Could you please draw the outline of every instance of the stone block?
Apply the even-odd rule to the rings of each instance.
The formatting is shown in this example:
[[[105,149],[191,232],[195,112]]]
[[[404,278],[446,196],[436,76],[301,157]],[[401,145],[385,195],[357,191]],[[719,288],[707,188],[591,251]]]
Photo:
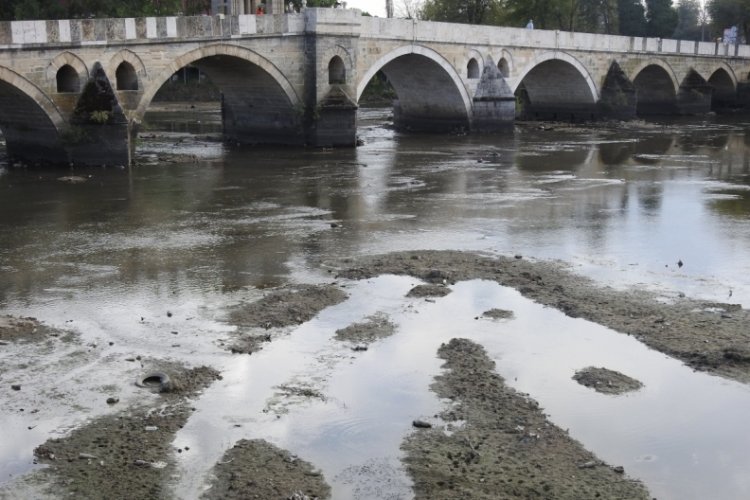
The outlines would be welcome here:
[[[11,22],[5,21],[0,22],[0,45],[8,45],[12,43],[12,33]]]
[[[716,42],[697,42],[697,54],[702,55],[715,55],[716,51]]]
[[[678,50],[678,40],[667,39],[663,39],[659,41],[661,42],[660,49],[661,52],[670,53],[676,53]]]
[[[126,39],[125,26],[125,19],[106,19],[104,24],[105,30],[105,40],[112,42],[122,41]]]

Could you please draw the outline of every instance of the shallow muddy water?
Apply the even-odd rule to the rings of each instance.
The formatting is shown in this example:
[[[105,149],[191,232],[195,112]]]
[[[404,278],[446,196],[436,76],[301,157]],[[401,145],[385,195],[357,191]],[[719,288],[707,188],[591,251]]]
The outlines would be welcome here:
[[[174,443],[191,451],[178,456],[181,480],[175,489],[182,499],[198,496],[210,467],[240,438],[264,438],[320,467],[338,498],[409,498],[411,484],[400,464],[399,446],[415,417],[430,420],[442,405],[427,388],[441,365],[435,354],[440,343],[458,335],[485,345],[508,384],[538,400],[553,420],[603,459],[642,480],[657,498],[741,498],[750,496],[745,421],[750,405],[748,386],[697,373],[623,335],[534,304],[512,291],[487,282],[458,283],[450,295],[432,302],[402,298],[417,280],[387,276],[346,286],[350,297],[252,356],[231,355],[219,346],[234,329],[227,322],[226,307],[261,296],[263,289],[289,282],[330,282],[333,278],[315,264],[322,259],[409,249],[461,249],[570,262],[573,271],[617,287],[637,286],[658,291],[667,301],[681,294],[750,306],[750,124],[736,121],[683,122],[621,129],[523,128],[502,136],[402,136],[382,125],[389,111],[363,110],[358,131],[365,144],[353,151],[231,147],[218,142],[218,114],[188,109],[154,116],[139,145],[139,165],[126,169],[43,170],[0,168],[0,313],[28,316],[81,333],[81,346],[0,346],[0,386],[21,382],[23,391],[4,391],[0,403],[0,484],[31,468],[31,450],[51,435],[58,436],[88,417],[116,411],[102,402],[115,387],[123,402],[144,398],[130,382],[140,370],[133,355],[215,366],[225,376],[194,403],[196,411]],[[357,354],[332,338],[333,332],[380,310],[397,324],[396,334]],[[601,395],[572,381],[574,371],[590,365],[613,368],[645,383],[639,392],[619,397]],[[289,399],[276,394],[281,385],[314,387],[323,397]],[[515,311],[514,320],[473,319],[494,306]],[[78,184],[58,180],[70,174],[86,179]]]

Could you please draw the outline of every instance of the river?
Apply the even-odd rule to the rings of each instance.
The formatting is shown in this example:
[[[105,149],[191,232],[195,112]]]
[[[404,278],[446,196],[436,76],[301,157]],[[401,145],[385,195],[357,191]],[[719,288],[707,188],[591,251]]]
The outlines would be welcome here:
[[[102,374],[101,360],[141,351],[164,354],[166,343],[153,330],[180,331],[168,355],[185,362],[207,362],[223,368],[225,381],[196,403],[197,414],[177,439],[202,452],[181,460],[186,479],[177,489],[184,498],[196,493],[209,466],[244,430],[225,431],[226,422],[253,422],[264,401],[216,407],[230,395],[269,391],[273,384],[329,370],[330,400],[341,401],[355,379],[366,394],[395,383],[411,403],[359,401],[337,421],[338,407],[312,406],[290,416],[285,428],[259,418],[258,434],[314,459],[332,481],[337,498],[378,498],[366,481],[355,485],[347,464],[377,464],[378,474],[393,474],[391,498],[407,498],[410,484],[398,465],[398,444],[409,426],[388,428],[381,420],[395,411],[408,424],[410,412],[435,413],[440,403],[423,389],[440,366],[433,356],[417,365],[391,344],[357,376],[343,363],[305,355],[325,351],[324,329],[380,309],[389,309],[405,331],[411,320],[379,290],[408,289],[414,280],[383,278],[353,290],[350,302],[305,326],[311,340],[276,344],[256,361],[216,352],[215,344],[233,330],[225,323],[227,306],[258,296],[262,290],[289,282],[324,282],[331,279],[318,263],[327,259],[413,249],[456,249],[563,261],[575,272],[616,288],[636,287],[655,291],[667,301],[683,295],[750,306],[750,122],[724,117],[602,127],[573,127],[557,124],[526,124],[504,134],[453,136],[403,135],[388,127],[389,109],[362,109],[359,118],[360,148],[327,150],[223,145],[217,110],[185,105],[150,113],[138,144],[137,164],[129,168],[45,169],[0,167],[0,313],[34,317],[58,327],[72,327],[96,347],[111,342],[108,352],[82,364],[100,379],[70,397],[57,416],[38,423],[33,432],[5,406],[0,422],[26,436],[11,441],[0,461],[0,481],[28,469],[28,449],[80,421],[80,408],[91,408],[99,386],[117,382],[118,373]],[[570,348],[595,336],[596,325],[582,335],[569,320],[498,287],[479,282],[460,285],[449,309],[429,312],[435,335],[426,345],[408,337],[409,353],[432,352],[452,335],[450,311],[482,311],[477,302],[499,296],[543,323],[525,324],[524,331],[541,331],[559,323],[572,344],[550,352],[539,345],[558,345],[541,337],[495,340],[481,327],[474,334],[499,361],[498,371],[550,410],[551,418],[597,454],[622,463],[660,498],[739,498],[750,494],[750,486],[741,473],[748,467],[746,434],[743,420],[716,415],[748,415],[750,394],[746,386],[700,373],[694,380],[689,369],[642,346],[603,341],[603,347]],[[600,405],[584,392],[556,385],[550,372],[522,371],[535,358],[563,373],[573,359],[580,364],[612,356],[612,348],[651,362],[620,364],[652,388],[641,396]],[[295,367],[261,382],[245,378],[283,362]],[[675,429],[665,405],[700,415]],[[709,415],[689,403],[702,398],[717,410]],[[372,367],[392,362],[392,371],[379,378]],[[64,366],[63,354],[51,355],[50,365]],[[623,430],[595,426],[604,418]],[[688,435],[708,435],[692,445]],[[412,369],[417,378],[400,377]]]

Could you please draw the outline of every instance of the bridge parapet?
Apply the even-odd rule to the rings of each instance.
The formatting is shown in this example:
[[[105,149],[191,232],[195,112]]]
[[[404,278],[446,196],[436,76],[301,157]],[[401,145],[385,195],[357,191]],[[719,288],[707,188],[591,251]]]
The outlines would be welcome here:
[[[719,42],[704,42],[585,33],[490,26],[469,26],[460,24],[410,20],[400,20],[365,17],[361,20],[361,36],[374,38],[428,42],[455,43],[465,45],[467,41],[466,30],[471,29],[471,44],[507,47],[546,48],[546,49],[622,53],[645,52],[659,54],[683,54],[712,56],[750,58],[750,45],[736,44],[727,44]]]
[[[279,15],[260,15],[168,17],[88,19],[0,22],[0,49],[6,49],[55,45],[69,46],[116,45],[131,43],[141,44],[150,42],[233,39],[256,35],[277,35],[291,33],[301,33],[305,31],[305,20],[302,14],[281,14]]]

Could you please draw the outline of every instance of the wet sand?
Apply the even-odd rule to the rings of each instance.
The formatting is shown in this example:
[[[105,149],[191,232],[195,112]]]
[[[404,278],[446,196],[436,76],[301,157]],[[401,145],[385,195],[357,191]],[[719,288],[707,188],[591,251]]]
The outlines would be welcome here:
[[[482,347],[466,339],[454,339],[439,348],[438,356],[445,360],[444,373],[437,377],[431,389],[452,403],[440,416],[451,430],[429,429],[416,431],[404,443],[407,467],[415,483],[415,498],[437,500],[445,499],[556,498],[612,498],[649,499],[648,492],[641,484],[626,477],[622,467],[603,463],[560,429],[547,421],[543,412],[535,402],[505,385],[503,379],[494,372],[494,365]]]
[[[442,347],[438,355],[446,361],[443,373],[437,377],[431,390],[452,402],[440,416],[444,423],[430,429],[417,429],[404,439],[405,463],[414,482],[416,498],[526,498],[530,496],[554,498],[649,498],[644,487],[626,476],[618,464],[605,464],[560,429],[550,423],[534,401],[506,386],[481,347],[466,340],[455,339]],[[747,348],[748,314],[742,307],[683,298],[667,303],[651,293],[610,289],[569,272],[563,264],[449,251],[401,252],[324,264],[339,269],[337,280],[360,280],[384,274],[411,275],[439,288],[462,280],[485,279],[518,289],[524,296],[574,317],[581,317],[635,337],[651,347],[679,359],[690,366],[746,383],[750,380],[750,352]],[[171,447],[174,434],[190,417],[190,400],[220,375],[208,367],[193,370],[177,365],[171,367],[178,390],[160,395],[160,405],[123,408],[116,413],[87,423],[62,438],[52,439],[36,449],[37,459],[51,467],[31,473],[27,481],[47,484],[46,494],[53,498],[94,498],[104,483],[112,493],[111,498],[131,498],[134,490],[147,497],[170,498],[169,482],[176,454],[192,452]],[[314,465],[295,458],[296,467],[288,467],[289,453],[262,442],[239,442],[216,466],[212,492],[239,491],[237,499],[274,491],[292,498],[326,498],[329,490]],[[268,331],[267,343],[289,326],[305,322],[326,307],[341,302],[347,296],[338,285],[300,286],[268,294],[265,299],[236,308],[227,316],[239,329],[239,337],[255,331]],[[46,328],[33,319],[5,317],[0,325],[0,339],[7,344],[37,339],[40,332],[59,336],[61,332]],[[359,345],[394,333],[387,318],[376,316],[336,333],[338,339]],[[252,479],[232,470],[242,463],[254,468]],[[256,467],[260,456],[270,457],[279,467]],[[500,321],[507,317],[507,311],[488,311],[487,317]],[[260,483],[277,485],[275,490],[259,489]]]
[[[694,369],[710,372],[746,383],[750,382],[750,350],[748,346],[750,314],[737,304],[709,302],[682,297],[669,304],[654,294],[640,290],[623,291],[603,286],[571,272],[561,262],[537,261],[513,257],[495,257],[464,252],[444,251],[419,251],[370,256],[338,263],[344,270],[339,273],[341,278],[364,279],[383,274],[410,275],[434,284],[475,279],[491,280],[516,289],[524,296],[544,305],[553,307],[574,318],[580,317],[634,337],[654,349],[681,360]]]

